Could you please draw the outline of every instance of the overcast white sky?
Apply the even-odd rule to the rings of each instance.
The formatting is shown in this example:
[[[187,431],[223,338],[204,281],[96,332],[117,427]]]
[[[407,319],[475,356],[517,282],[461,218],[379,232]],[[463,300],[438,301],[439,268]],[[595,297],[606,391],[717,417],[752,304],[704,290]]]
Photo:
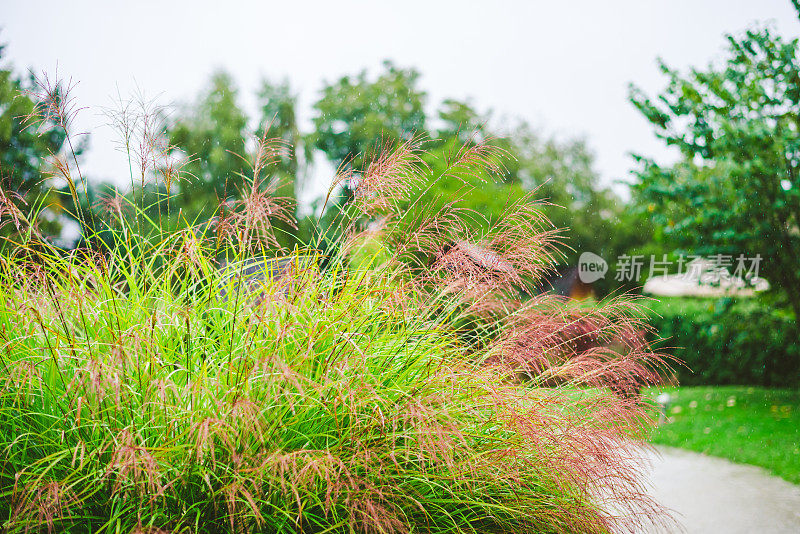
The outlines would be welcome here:
[[[165,103],[191,101],[216,67],[224,67],[237,79],[244,107],[253,108],[253,93],[262,75],[277,80],[287,76],[300,95],[300,115],[307,120],[321,84],[366,67],[375,72],[384,58],[419,69],[433,105],[445,97],[470,98],[480,110],[494,109],[497,115],[523,117],[546,133],[586,137],[597,158],[596,168],[608,182],[625,177],[632,166],[630,152],[669,157],[627,100],[627,84],[632,81],[652,93],[664,84],[655,64],[658,55],[675,67],[702,66],[722,54],[725,32],[738,32],[754,21],[772,22],[783,35],[800,36],[800,25],[788,0],[742,0],[482,1],[328,1],[240,2],[232,1],[132,2],[4,0],[0,10],[0,41],[7,43],[5,62],[21,73],[29,68],[59,72],[80,82],[74,93],[86,110],[79,126],[92,131],[91,148],[83,164],[92,177],[125,183],[128,169],[123,156],[113,150],[112,135],[99,112],[119,90],[126,97],[139,88]]]

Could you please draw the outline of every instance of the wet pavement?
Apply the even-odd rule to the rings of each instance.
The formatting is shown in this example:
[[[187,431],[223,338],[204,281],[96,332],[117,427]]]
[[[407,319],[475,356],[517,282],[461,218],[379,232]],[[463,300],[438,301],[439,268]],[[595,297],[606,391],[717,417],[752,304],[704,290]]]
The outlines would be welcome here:
[[[800,534],[800,487],[769,474],[761,468],[733,463],[726,460],[677,449],[658,447],[656,451],[649,454],[653,468],[650,474],[651,494],[663,505],[672,510],[676,520],[683,525],[683,529],[673,531],[691,533],[758,534],[785,533]]]

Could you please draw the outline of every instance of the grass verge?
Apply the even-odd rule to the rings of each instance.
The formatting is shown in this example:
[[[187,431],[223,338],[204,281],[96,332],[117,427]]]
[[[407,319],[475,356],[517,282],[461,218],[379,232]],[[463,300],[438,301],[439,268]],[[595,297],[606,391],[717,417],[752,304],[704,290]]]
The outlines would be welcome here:
[[[663,390],[669,393],[671,399],[668,413],[670,422],[660,425],[654,432],[652,438],[653,443],[683,448],[744,463],[760,466],[793,483],[800,483],[800,392],[796,391],[734,386],[715,387],[692,387]],[[650,390],[655,397],[656,391]]]

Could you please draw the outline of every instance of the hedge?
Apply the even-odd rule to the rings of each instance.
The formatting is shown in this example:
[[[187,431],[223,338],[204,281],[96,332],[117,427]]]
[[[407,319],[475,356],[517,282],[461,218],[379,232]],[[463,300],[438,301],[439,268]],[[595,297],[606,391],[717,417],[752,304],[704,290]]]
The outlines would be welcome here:
[[[675,365],[680,385],[750,385],[774,387],[795,387],[800,385],[800,336],[792,313],[787,310],[773,307],[759,299],[743,299],[738,302],[730,298],[716,299],[682,298],[670,297],[650,302],[650,320],[663,351],[681,360],[683,365]]]

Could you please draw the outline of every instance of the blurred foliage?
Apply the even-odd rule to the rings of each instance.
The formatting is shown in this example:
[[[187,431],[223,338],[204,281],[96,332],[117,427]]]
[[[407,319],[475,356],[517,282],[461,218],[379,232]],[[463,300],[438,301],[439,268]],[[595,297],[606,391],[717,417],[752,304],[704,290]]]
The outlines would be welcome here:
[[[389,61],[384,61],[383,71],[375,80],[370,80],[365,70],[354,76],[345,76],[323,88],[321,97],[313,106],[317,114],[313,119],[314,131],[310,136],[311,143],[325,154],[330,161],[337,165],[345,163],[354,168],[361,168],[365,162],[383,146],[409,140],[415,136],[427,133],[425,109],[426,93],[418,88],[419,72],[413,69],[401,69]]]
[[[169,140],[173,150],[180,153],[186,162],[181,170],[184,178],[180,183],[180,206],[187,220],[202,222],[208,220],[222,202],[240,198],[253,179],[252,161],[256,158],[252,148],[259,143],[249,143],[248,117],[238,103],[238,90],[229,74],[219,71],[212,75],[209,85],[194,105],[184,108],[179,116],[168,125]],[[269,146],[272,152],[264,155],[269,167],[269,175],[260,177],[260,189],[269,191],[276,196],[290,199],[292,206],[296,203],[300,165],[298,155],[301,139],[296,113],[297,97],[287,80],[276,84],[263,78],[256,93],[258,116],[254,133],[256,137],[274,140]],[[294,225],[282,222],[276,224],[276,236],[281,247],[290,248],[298,241]],[[144,197],[153,196],[154,192],[144,190]]]
[[[475,110],[470,102],[464,102],[453,99],[445,99],[441,104],[437,112],[439,127],[436,132],[439,139],[455,139],[462,144],[483,141],[487,135],[492,135],[487,131],[491,113],[482,114]]]
[[[285,186],[284,196],[296,197],[296,188],[300,185],[296,183],[298,171],[298,151],[301,136],[296,116],[297,98],[287,79],[276,85],[267,79],[263,79],[257,92],[257,97],[260,115],[256,135],[260,138],[265,137],[279,139],[283,145],[281,153],[276,155],[277,165],[273,168]]]
[[[653,98],[635,87],[631,88],[631,101],[654,128],[657,135],[668,145],[676,148],[680,156],[674,165],[662,165],[638,155],[638,181],[633,190],[641,217],[651,217],[655,226],[664,229],[657,236],[662,243],[684,248],[696,254],[761,255],[760,274],[779,290],[800,318],[800,231],[800,135],[800,63],[797,40],[787,41],[768,28],[757,27],[738,35],[728,35],[727,55],[723,64],[681,73],[661,63],[661,70],[668,80],[666,88]]]
[[[776,387],[795,387],[800,385],[800,339],[790,310],[765,305],[759,299],[714,299],[662,297],[660,301],[654,301],[648,306],[651,310],[650,322],[665,348],[675,357],[684,362],[686,366],[676,366],[680,385],[754,385]]]

